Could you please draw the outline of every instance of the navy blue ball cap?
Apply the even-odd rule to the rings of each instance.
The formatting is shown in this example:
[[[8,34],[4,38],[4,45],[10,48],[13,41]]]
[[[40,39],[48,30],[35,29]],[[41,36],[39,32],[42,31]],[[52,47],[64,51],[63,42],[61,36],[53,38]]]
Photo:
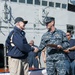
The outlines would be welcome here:
[[[49,22],[55,21],[55,18],[53,17],[45,17],[44,21],[42,21],[46,24],[51,23]]]
[[[16,23],[22,21],[20,22],[24,22],[25,25],[26,23],[27,25],[28,21],[26,21],[22,18],[21,17],[17,17],[15,20],[15,24],[14,22],[15,25]]]

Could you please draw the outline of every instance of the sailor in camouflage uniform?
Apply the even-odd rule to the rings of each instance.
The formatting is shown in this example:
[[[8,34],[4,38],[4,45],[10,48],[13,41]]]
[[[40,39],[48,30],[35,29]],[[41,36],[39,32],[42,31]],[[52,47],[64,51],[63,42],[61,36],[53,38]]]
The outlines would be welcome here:
[[[39,48],[39,50],[43,50],[46,46],[46,59],[47,73],[49,75],[55,75],[56,74],[55,70],[56,70],[58,75],[66,75],[66,68],[65,64],[66,66],[65,62],[66,56],[65,58],[64,50],[68,48],[69,46],[68,39],[67,41],[66,35],[63,31],[55,28],[55,18],[51,17],[46,17],[44,21],[44,23],[45,23],[48,30],[42,37],[41,40]]]

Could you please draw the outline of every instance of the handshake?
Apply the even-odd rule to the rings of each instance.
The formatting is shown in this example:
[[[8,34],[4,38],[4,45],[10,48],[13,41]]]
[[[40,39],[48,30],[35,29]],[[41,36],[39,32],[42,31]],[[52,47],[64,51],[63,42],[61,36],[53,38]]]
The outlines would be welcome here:
[[[45,46],[52,47],[59,49],[63,49],[61,45],[49,44],[48,44]],[[39,51],[40,50],[36,47],[32,46],[34,49],[34,51],[35,53]]]

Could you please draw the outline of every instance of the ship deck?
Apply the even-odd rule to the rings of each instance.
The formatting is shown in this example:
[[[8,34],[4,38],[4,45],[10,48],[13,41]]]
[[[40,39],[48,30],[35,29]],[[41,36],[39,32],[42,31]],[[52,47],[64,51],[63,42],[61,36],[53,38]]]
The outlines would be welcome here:
[[[0,75],[10,75],[9,70],[4,68],[0,68]]]
[[[28,75],[47,75],[46,70],[47,69],[30,69],[28,73]],[[10,74],[8,69],[0,68],[0,75],[10,75]]]

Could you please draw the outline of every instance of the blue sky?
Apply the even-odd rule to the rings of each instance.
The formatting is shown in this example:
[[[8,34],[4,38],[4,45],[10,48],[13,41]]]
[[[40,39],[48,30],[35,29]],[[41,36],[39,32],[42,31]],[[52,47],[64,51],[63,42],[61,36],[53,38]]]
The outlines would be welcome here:
[[[72,4],[73,3],[75,6],[75,0],[70,0]]]

